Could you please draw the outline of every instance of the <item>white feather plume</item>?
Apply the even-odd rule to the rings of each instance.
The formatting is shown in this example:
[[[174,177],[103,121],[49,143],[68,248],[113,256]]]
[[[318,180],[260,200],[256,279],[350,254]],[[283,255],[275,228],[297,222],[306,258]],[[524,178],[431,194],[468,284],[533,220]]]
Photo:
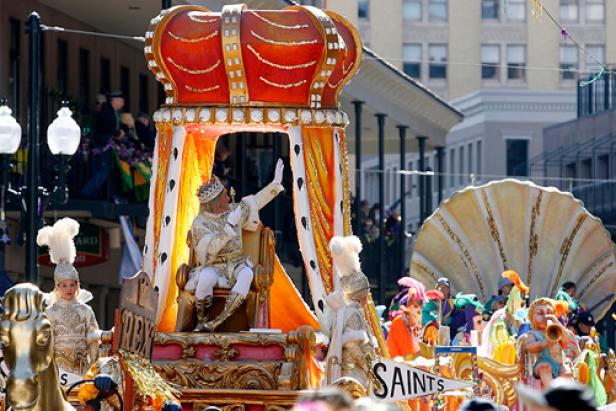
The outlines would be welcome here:
[[[39,230],[37,237],[37,242],[39,246],[47,245],[49,248],[50,261],[55,264],[61,263],[66,263],[73,264],[76,256],[76,249],[74,241],[74,237],[78,234],[79,228],[78,222],[70,218],[63,218],[58,221],[52,226],[45,227]]]
[[[330,240],[329,247],[334,265],[339,275],[344,276],[356,271],[361,271],[359,256],[362,249],[362,245],[360,239],[355,236],[349,236],[343,237],[339,236],[335,236]]]

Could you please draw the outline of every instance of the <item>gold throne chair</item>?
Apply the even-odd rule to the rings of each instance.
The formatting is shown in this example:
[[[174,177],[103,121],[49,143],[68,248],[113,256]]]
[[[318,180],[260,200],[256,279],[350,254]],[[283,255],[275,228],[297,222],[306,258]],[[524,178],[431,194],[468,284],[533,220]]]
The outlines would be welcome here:
[[[246,331],[252,328],[269,328],[270,318],[269,296],[274,274],[275,240],[273,230],[260,224],[255,231],[242,230],[242,251],[252,259],[254,275],[250,291],[246,300],[239,309],[217,328],[216,332],[235,332]],[[185,287],[191,271],[195,266],[195,259],[190,230],[187,236],[187,246],[191,249],[187,264],[181,264],[176,273],[176,282],[178,286],[178,314],[175,332],[181,332],[193,331],[196,323],[195,302],[194,292],[187,291]],[[215,318],[222,310],[231,289],[214,287],[214,301],[207,314],[209,319]]]

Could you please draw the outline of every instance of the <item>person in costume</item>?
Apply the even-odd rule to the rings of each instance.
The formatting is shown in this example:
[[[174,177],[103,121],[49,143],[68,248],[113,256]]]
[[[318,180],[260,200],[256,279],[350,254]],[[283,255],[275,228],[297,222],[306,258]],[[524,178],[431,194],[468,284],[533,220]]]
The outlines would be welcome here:
[[[201,209],[191,225],[192,246],[198,265],[191,271],[185,290],[195,293],[196,303],[197,325],[194,331],[213,331],[235,312],[245,300],[250,289],[253,277],[253,266],[250,258],[242,252],[242,230],[256,230],[260,221],[258,211],[284,190],[282,182],[284,163],[279,159],[277,164],[273,181],[256,194],[244,197],[239,204],[232,203],[227,190],[215,175],[197,190]],[[215,318],[207,320],[206,312],[213,302],[213,288],[217,286],[231,289],[222,312]]]
[[[528,333],[524,346],[526,351],[533,357],[532,373],[534,377],[540,379],[544,387],[548,386],[552,380],[558,377],[569,374],[563,364],[564,350],[569,342],[570,334],[558,319],[561,313],[566,312],[562,302],[546,298],[540,298],[532,302],[529,309],[529,317],[532,329]],[[560,337],[556,338],[549,338],[548,334],[548,327],[555,327]]]
[[[408,287],[407,297],[405,303],[405,305],[401,306],[402,314],[395,318],[392,322],[387,340],[387,345],[392,358],[398,357],[402,357],[406,359],[411,359],[420,351],[420,343],[421,319],[423,306],[427,299],[424,285],[418,281],[409,277],[405,277],[405,282]]]
[[[372,362],[376,357],[376,350],[377,342],[366,319],[363,307],[367,304],[370,291],[370,284],[368,279],[361,270],[359,255],[362,249],[362,245],[358,237],[354,236],[341,237],[337,236],[330,241],[330,249],[335,273],[340,279],[340,290],[330,294],[326,297],[327,309],[320,328],[329,336],[329,346],[326,363],[328,364],[328,377],[332,383],[342,377],[349,377],[358,381],[367,390],[369,386]]]
[[[452,346],[465,346],[478,345],[481,341],[481,334],[483,330],[483,306],[476,295],[472,294],[464,294],[460,293],[456,295],[454,302],[456,308],[460,310],[464,310],[466,323],[458,332],[452,342]],[[474,340],[473,336],[476,333],[478,339]]]
[[[454,299],[450,297],[451,289],[449,278],[443,277],[438,279],[435,288],[443,294],[443,300],[429,300],[424,306],[422,312],[422,325],[433,321],[439,321],[440,325],[449,325],[451,320],[451,316],[454,306]]]
[[[76,256],[74,237],[78,234],[79,225],[75,220],[68,218],[63,218],[51,226],[47,226],[39,230],[37,237],[38,246],[48,246],[51,263],[56,265],[54,272],[54,289],[49,297],[49,307],[45,310],[52,325],[54,340],[54,355],[59,368],[72,373],[83,375],[97,359],[101,335],[95,315],[91,307],[85,303],[93,299],[92,293],[80,288],[79,275],[73,264]]]
[[[558,290],[556,294],[555,299],[564,301],[568,304],[569,308],[569,313],[568,322],[572,323],[574,318],[580,315],[586,311],[586,307],[577,300],[577,288],[575,283],[569,281],[564,283],[563,283],[562,287]]]

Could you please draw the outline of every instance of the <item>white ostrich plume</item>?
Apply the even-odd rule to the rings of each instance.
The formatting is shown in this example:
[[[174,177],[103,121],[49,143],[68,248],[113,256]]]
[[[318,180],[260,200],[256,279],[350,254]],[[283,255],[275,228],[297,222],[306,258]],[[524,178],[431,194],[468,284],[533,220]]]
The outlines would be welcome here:
[[[56,222],[53,226],[46,226],[39,230],[37,237],[37,244],[40,246],[48,245],[50,258],[51,262],[55,264],[73,264],[76,256],[76,249],[74,241],[74,237],[79,233],[79,223],[71,218],[62,218]]]

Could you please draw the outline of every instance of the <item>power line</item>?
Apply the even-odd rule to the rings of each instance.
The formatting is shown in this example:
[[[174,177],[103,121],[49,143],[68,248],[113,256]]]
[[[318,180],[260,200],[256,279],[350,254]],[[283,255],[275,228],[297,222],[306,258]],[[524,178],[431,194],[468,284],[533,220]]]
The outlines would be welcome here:
[[[388,169],[384,170],[374,169],[363,169],[358,172],[361,174],[380,174],[382,173],[396,175],[415,176],[427,176],[434,177],[438,176],[449,177],[465,177],[470,179],[485,180],[507,179],[514,178],[529,180],[558,180],[568,182],[606,183],[616,183],[616,179],[581,178],[571,177],[547,176],[514,176],[491,174],[458,173],[454,173],[431,171],[407,170],[400,170]],[[357,169],[350,168],[349,171],[357,173]]]
[[[101,37],[122,39],[131,40],[142,42],[145,42],[145,37],[114,34],[107,33],[86,31],[66,28],[58,26],[48,26],[41,24],[42,31],[50,31],[71,33],[78,34],[89,35]]]

